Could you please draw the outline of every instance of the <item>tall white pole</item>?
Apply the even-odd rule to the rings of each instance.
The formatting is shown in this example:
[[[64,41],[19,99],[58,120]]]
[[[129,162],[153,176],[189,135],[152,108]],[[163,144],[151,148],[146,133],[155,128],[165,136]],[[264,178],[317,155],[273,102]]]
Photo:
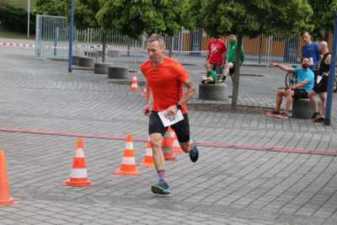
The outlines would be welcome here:
[[[27,38],[31,37],[30,36],[30,22],[31,6],[31,0],[27,0]]]

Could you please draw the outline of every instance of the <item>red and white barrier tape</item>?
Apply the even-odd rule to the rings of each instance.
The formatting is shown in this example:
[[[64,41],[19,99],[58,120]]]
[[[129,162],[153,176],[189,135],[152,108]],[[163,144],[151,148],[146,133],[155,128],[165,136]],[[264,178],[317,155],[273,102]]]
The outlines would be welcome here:
[[[1,42],[0,40],[0,47],[5,47],[20,48],[34,48],[35,46],[34,44],[30,43],[25,43],[9,42]]]

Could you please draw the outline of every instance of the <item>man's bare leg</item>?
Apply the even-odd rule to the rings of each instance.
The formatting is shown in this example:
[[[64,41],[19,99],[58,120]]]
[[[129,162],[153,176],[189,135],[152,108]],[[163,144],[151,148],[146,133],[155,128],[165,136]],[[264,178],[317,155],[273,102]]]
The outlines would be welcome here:
[[[165,160],[164,155],[162,149],[163,136],[159,133],[155,133],[150,135],[150,139],[152,147],[154,163],[155,167],[158,177],[159,181],[158,184],[152,186],[151,188],[152,192],[160,194],[169,194],[170,192],[169,187],[166,182],[165,179]]]
[[[229,75],[230,69],[234,67],[234,64],[232,63],[226,63],[224,66],[224,76],[225,78]]]
[[[276,101],[275,108],[275,112],[280,112],[280,108],[282,103],[282,99],[284,95],[284,90],[279,90],[276,95]]]
[[[286,105],[285,112],[287,116],[289,112],[291,107],[292,107],[293,99],[293,97],[291,91],[287,90],[289,91],[285,91],[285,94],[284,92],[286,99]]]
[[[152,147],[154,161],[156,171],[165,171],[165,161],[162,149],[162,145],[163,137],[160,133],[155,133],[150,135],[150,140]]]
[[[321,112],[320,110],[321,114],[321,117],[325,118],[323,117],[325,117],[326,107],[327,94],[328,93],[324,92],[320,94],[321,102]]]

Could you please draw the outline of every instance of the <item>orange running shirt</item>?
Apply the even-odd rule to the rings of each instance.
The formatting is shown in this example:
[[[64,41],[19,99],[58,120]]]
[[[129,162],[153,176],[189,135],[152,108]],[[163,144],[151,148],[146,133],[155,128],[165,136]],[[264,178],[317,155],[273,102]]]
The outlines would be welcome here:
[[[189,75],[180,63],[171,58],[165,57],[162,63],[157,66],[153,65],[150,60],[148,60],[140,66],[142,72],[152,93],[153,101],[153,111],[157,112],[161,111],[166,110],[169,106],[176,105],[180,99],[183,95],[183,84],[189,80]],[[182,112],[185,113],[187,112],[187,107],[182,105]]]

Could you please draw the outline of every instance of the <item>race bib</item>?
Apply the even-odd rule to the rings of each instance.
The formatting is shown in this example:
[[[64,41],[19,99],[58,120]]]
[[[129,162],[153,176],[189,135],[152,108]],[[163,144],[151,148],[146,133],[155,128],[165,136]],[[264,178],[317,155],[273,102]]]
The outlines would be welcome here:
[[[166,127],[167,127],[175,124],[184,119],[183,115],[181,110],[177,110],[177,112],[175,116],[168,115],[166,111],[158,112],[158,114],[165,128]]]

